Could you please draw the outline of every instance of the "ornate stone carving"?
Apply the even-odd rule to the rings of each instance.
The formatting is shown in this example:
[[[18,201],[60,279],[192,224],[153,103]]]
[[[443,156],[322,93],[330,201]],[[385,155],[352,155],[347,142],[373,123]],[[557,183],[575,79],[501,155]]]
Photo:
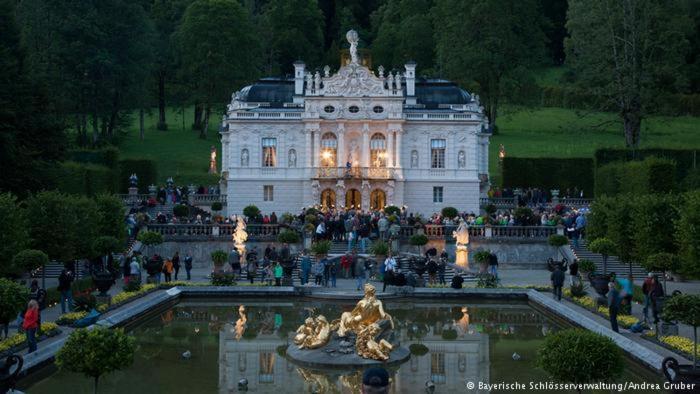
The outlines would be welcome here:
[[[318,180],[314,180],[311,185],[312,193],[312,201],[317,204],[320,200],[319,201],[320,195],[320,184]]]
[[[366,96],[383,96],[387,95],[382,80],[374,76],[368,68],[355,64],[351,64],[341,68],[338,73],[328,78],[324,78],[324,95],[329,96],[359,97]]]
[[[464,151],[459,151],[458,156],[458,168],[460,168],[461,169],[466,167],[466,156]]]
[[[296,150],[294,149],[290,149],[289,152],[288,163],[288,167],[293,168],[295,168],[297,163],[297,159]]]
[[[249,165],[249,154],[248,149],[243,149],[241,153],[241,167],[248,167]]]

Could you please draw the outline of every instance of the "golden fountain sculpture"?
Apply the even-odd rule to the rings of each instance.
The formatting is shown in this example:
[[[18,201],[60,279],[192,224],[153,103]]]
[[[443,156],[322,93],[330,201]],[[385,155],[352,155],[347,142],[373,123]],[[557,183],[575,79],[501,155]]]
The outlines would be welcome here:
[[[298,328],[294,341],[299,349],[315,349],[326,346],[334,330],[339,337],[346,337],[351,333],[355,335],[355,349],[357,354],[363,358],[383,361],[388,360],[393,347],[389,342],[383,339],[378,341],[377,336],[383,331],[382,323],[387,322],[393,330],[394,326],[393,321],[389,314],[384,311],[382,302],[376,298],[376,288],[370,284],[366,284],[364,288],[364,297],[360,300],[352,311],[343,313],[340,318],[329,323],[323,315],[313,318],[307,318],[304,324]]]

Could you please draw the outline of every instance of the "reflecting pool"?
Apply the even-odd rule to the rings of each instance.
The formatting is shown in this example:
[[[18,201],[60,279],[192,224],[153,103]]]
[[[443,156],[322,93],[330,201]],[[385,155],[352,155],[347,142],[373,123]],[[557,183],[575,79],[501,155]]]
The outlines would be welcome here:
[[[270,302],[249,298],[234,302],[188,300],[143,319],[127,329],[135,336],[138,346],[134,363],[130,368],[107,375],[100,380],[100,393],[238,393],[238,380],[247,379],[249,393],[358,393],[362,370],[316,370],[298,366],[285,358],[285,350],[298,326],[310,315],[340,316],[341,312],[351,310],[356,302],[336,302],[302,299],[285,302]],[[546,381],[546,374],[535,366],[536,353],[547,333],[562,328],[562,324],[537,311],[524,302],[490,303],[455,303],[443,300],[384,300],[385,309],[394,317],[398,338],[411,352],[411,359],[392,370],[392,393],[425,393],[426,382],[434,381],[437,393],[488,392],[468,389],[468,383],[521,383],[527,385],[532,381]],[[58,371],[52,366],[22,382],[24,389],[31,393],[92,393],[92,381],[80,375]],[[659,377],[629,362],[622,380],[637,382],[660,382]]]

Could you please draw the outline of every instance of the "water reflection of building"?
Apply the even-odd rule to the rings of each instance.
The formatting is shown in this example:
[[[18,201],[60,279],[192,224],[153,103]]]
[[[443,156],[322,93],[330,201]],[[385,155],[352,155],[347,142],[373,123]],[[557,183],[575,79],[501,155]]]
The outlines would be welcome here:
[[[237,382],[242,378],[248,379],[248,389],[252,392],[280,392],[281,387],[286,392],[311,392],[312,386],[318,392],[329,392],[352,393],[357,391],[349,389],[357,383],[352,371],[343,371],[342,377],[308,371],[300,371],[298,367],[278,354],[278,347],[287,345],[288,341],[280,338],[279,332],[259,334],[252,340],[236,340],[235,324],[230,323],[225,325],[219,335],[219,393],[237,392]],[[423,392],[426,381],[431,380],[437,385],[437,392],[464,392],[465,381],[489,382],[489,336],[463,327],[462,320],[449,324],[441,322],[427,328],[426,332],[418,337],[409,335],[410,325],[406,325],[398,329],[397,333],[403,345],[421,344],[427,347],[429,353],[422,355],[413,355],[410,360],[403,364],[394,378],[392,393]],[[454,331],[458,337],[445,340],[444,331]]]

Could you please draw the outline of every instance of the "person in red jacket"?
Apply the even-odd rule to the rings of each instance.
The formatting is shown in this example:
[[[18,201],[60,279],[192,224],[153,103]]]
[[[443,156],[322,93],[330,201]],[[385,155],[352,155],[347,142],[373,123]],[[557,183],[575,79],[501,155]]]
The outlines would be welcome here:
[[[28,353],[31,353],[37,350],[36,339],[36,334],[39,327],[39,308],[38,304],[36,300],[31,300],[28,304],[28,308],[24,316],[24,320],[22,326],[26,333],[29,349]]]

